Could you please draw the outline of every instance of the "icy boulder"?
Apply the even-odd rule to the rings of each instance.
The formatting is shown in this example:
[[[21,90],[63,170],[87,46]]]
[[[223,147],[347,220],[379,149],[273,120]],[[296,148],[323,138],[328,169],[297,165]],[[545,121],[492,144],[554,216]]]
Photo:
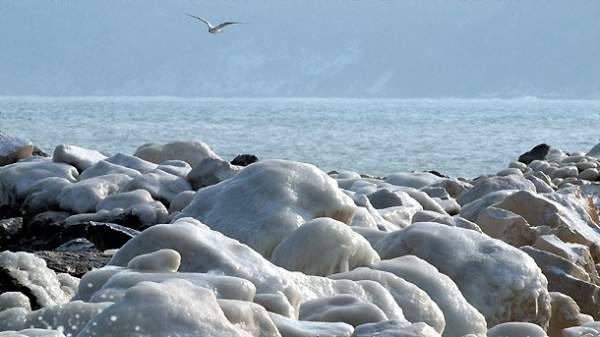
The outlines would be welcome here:
[[[141,203],[145,203],[154,201],[151,195],[148,191],[139,189],[133,191],[114,194],[108,196],[98,203],[96,205],[96,211],[105,210],[111,210],[117,208],[121,208],[125,209]]]
[[[47,267],[44,260],[30,253],[20,252],[15,253],[8,251],[0,252],[0,278],[6,283],[3,291],[27,291],[31,304],[34,309],[51,305],[66,303],[70,298],[70,293],[64,290],[55,272]]]
[[[56,329],[62,331],[68,336],[77,336],[89,321],[110,305],[112,303],[87,303],[79,301],[73,301],[68,303],[52,305],[30,312],[19,308],[6,310],[0,313],[0,331],[9,330],[20,330],[29,328],[46,329]]]
[[[163,201],[168,205],[175,196],[181,192],[192,189],[190,184],[185,179],[158,169],[155,169],[134,178],[123,187],[122,191],[131,191],[141,189],[148,191],[155,200]]]
[[[440,337],[440,334],[431,327],[424,323],[419,323],[413,324],[395,320],[389,320],[376,323],[370,323],[361,325],[356,328],[353,337]]]
[[[483,313],[490,327],[504,322],[517,321],[525,321],[535,323],[545,328],[548,324],[550,316],[550,299],[547,289],[547,281],[531,257],[519,250],[505,243],[474,231],[432,223],[416,223],[404,229],[389,234],[375,246],[382,258],[391,258],[410,254],[415,255],[429,262],[451,278],[456,283],[467,300]]]
[[[97,336],[110,337],[137,337],[190,336],[250,337],[251,335],[230,323],[219,306],[215,295],[210,291],[204,288],[195,286],[188,281],[173,279],[161,283],[143,282],[129,289],[121,300],[110,306],[93,318],[79,335],[79,337]]]
[[[351,325],[339,322],[321,322],[301,321],[292,319],[273,313],[269,313],[273,322],[277,327],[282,337],[305,337],[309,336],[330,337],[351,337],[353,333],[354,329]]]
[[[32,185],[28,191],[27,195],[20,208],[29,214],[35,214],[50,210],[56,210],[60,209],[60,194],[64,188],[72,184],[70,181],[64,178],[54,177],[51,177],[42,179]]]
[[[488,331],[487,337],[526,337],[524,336],[533,337],[548,337],[543,329],[537,325],[529,323],[519,322],[510,322],[497,325],[489,330]]]
[[[192,168],[199,164],[203,159],[210,158],[220,159],[218,155],[214,153],[208,145],[202,142],[192,141],[178,141],[162,145],[154,144],[147,144],[143,145],[136,150],[135,156],[139,157],[150,162],[159,163],[169,160],[181,160],[187,162]]]
[[[29,140],[21,138],[11,136],[4,134],[0,131],[0,166],[11,164],[17,162],[18,160],[26,158],[32,156],[33,148],[33,144]]]
[[[481,198],[490,193],[505,190],[524,190],[532,192],[537,192],[534,184],[525,178],[513,175],[507,176],[496,176],[481,178],[475,182],[472,189],[466,191],[459,196],[457,200],[459,204],[464,205]]]
[[[465,299],[456,285],[449,277],[439,272],[435,267],[423,260],[411,255],[407,255],[389,260],[384,260],[374,265],[373,268],[380,270],[389,272],[417,286],[426,292],[429,296],[439,307],[443,313],[446,324],[443,334],[444,337],[462,336],[468,334],[472,334],[480,337],[484,337],[487,330],[487,326],[485,318]]]
[[[196,166],[192,169],[187,178],[196,190],[203,187],[213,185],[230,178],[236,175],[242,167],[232,165],[228,162],[221,159],[208,158],[203,160]]]
[[[343,322],[355,326],[363,324],[383,321],[387,319],[385,313],[376,306],[368,302],[359,299],[350,295],[339,295],[330,297],[324,297],[307,301],[302,304],[300,308],[299,319],[309,321],[334,322]]]
[[[100,176],[111,174],[124,174],[129,176],[132,178],[140,175],[140,172],[131,168],[111,163],[105,160],[101,160],[92,166],[83,171],[79,177],[79,180],[83,180]]]
[[[59,331],[46,329],[27,329],[19,331],[6,331],[0,332],[0,337],[66,337],[63,333]]]
[[[96,205],[110,195],[116,193],[124,186],[133,179],[126,174],[109,174],[111,175],[100,176],[83,180],[67,186],[63,188],[59,196],[61,210],[70,211],[76,213],[87,213],[96,211]]]
[[[306,274],[324,276],[335,273],[348,271],[361,266],[367,266],[379,260],[379,256],[372,248],[368,241],[360,235],[353,232],[348,225],[329,218],[317,218],[304,224],[278,245],[273,252],[271,261],[275,264],[291,271],[300,271]]]
[[[22,200],[26,197],[29,190],[34,184],[43,179],[51,177],[62,178],[74,183],[77,179],[78,173],[74,167],[66,164],[52,162],[48,160],[40,160],[42,161],[22,162],[0,167],[0,207],[7,206],[17,208]]]
[[[492,237],[508,243],[516,247],[532,244],[536,239],[536,231],[532,228],[529,225],[525,219],[519,215],[504,209],[493,207],[489,207],[480,212],[477,223],[483,231],[483,232]]]
[[[225,236],[190,218],[186,218],[169,225],[157,225],[147,229],[124,245],[114,256],[110,264],[124,267],[136,256],[167,248],[175,250],[181,254],[180,272],[209,273],[238,277],[252,282],[256,286],[257,294],[254,300],[270,311],[284,314],[289,317],[296,317],[299,303],[317,298],[347,294],[376,305],[391,319],[403,318],[402,311],[390,293],[378,283],[370,281],[335,280],[323,277],[305,275],[298,272],[290,272],[271,263],[249,247]],[[82,284],[87,282],[84,277]]]
[[[390,175],[385,178],[385,181],[393,185],[409,187],[416,188],[418,189],[428,185],[438,183],[444,179],[440,177],[428,172],[421,172],[419,173],[395,173]]]
[[[245,167],[234,177],[218,184],[199,190],[190,204],[184,208],[180,217],[193,217],[228,236],[247,244],[269,259],[274,248],[284,239],[304,223],[318,217],[329,217],[349,224],[357,208],[351,199],[338,188],[336,181],[314,166],[309,164],[280,160],[266,160]]]
[[[187,162],[179,160],[168,160],[159,164],[157,168],[158,169],[163,171],[185,179],[188,175],[191,172],[192,168]]]
[[[146,173],[151,171],[157,169],[158,165],[152,162],[147,161],[137,157],[124,154],[118,152],[117,154],[106,159],[105,161],[110,163],[131,169],[135,170],[141,173]]]
[[[31,311],[31,306],[29,298],[20,292],[4,292],[0,294],[0,312],[1,312],[7,309],[16,308],[22,308],[27,311]]]
[[[56,147],[53,154],[53,161],[56,162],[69,164],[77,168],[81,172],[97,163],[98,162],[107,158],[105,155],[95,150],[86,149],[75,145],[64,145],[64,144]]]
[[[431,326],[439,333],[443,332],[446,325],[443,313],[438,306],[425,291],[413,284],[389,272],[362,267],[346,272],[327,276],[334,279],[363,280],[371,280],[377,282],[383,286],[391,293],[395,300],[402,310],[406,319],[410,322],[424,322]]]
[[[267,311],[261,306],[251,302],[234,300],[218,300],[218,304],[228,320],[235,326],[241,330],[247,332],[250,336],[265,337],[282,337],[272,319]]]

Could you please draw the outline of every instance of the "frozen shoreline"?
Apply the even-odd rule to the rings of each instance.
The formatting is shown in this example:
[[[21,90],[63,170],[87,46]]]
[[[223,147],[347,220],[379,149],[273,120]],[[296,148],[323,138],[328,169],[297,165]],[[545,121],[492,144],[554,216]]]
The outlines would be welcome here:
[[[57,146],[51,157],[31,156],[35,148],[31,142],[5,137],[0,145],[0,157],[5,163],[19,161],[0,168],[0,247],[21,253],[0,252],[0,270],[9,281],[0,288],[0,330],[23,330],[30,327],[56,330],[42,333],[29,331],[5,336],[202,336],[380,336],[460,337],[467,336],[581,336],[600,325],[600,278],[597,268],[600,258],[600,226],[598,212],[600,150],[598,146],[586,153],[569,153],[541,144],[498,173],[471,180],[427,173],[396,173],[380,178],[345,171],[325,173],[311,164],[279,160],[262,160],[249,156],[225,160],[203,143],[187,142],[143,145],[134,155],[110,155],[72,145]],[[182,312],[172,318],[164,312]]]

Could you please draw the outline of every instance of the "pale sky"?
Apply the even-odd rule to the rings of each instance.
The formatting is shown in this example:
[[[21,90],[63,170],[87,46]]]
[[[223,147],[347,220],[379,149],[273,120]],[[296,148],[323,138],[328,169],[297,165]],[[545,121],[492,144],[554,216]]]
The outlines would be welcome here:
[[[525,1],[375,0],[224,0],[220,1],[146,0],[0,0],[0,95],[137,95],[210,96],[431,97],[504,97],[527,96],[573,98],[600,98],[600,1],[529,0]],[[212,21],[239,20],[248,24],[232,27],[220,36],[209,35],[201,23],[186,17],[185,13],[203,16]]]

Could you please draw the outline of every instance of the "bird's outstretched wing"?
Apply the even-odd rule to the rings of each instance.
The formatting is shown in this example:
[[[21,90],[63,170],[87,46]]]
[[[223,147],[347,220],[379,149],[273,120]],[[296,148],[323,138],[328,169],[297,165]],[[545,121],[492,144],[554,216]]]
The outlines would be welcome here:
[[[201,21],[206,24],[209,28],[213,28],[212,24],[208,21],[207,20],[200,17],[189,14],[185,14],[190,17],[198,20]]]
[[[218,26],[213,27],[218,30],[222,29],[227,26],[231,25],[240,24],[244,24],[241,22],[224,22],[220,24],[216,25]]]

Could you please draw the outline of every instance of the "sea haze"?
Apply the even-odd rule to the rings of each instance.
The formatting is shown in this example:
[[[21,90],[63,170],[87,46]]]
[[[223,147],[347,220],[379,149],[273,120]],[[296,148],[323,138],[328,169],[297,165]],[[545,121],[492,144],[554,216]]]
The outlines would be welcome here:
[[[240,153],[252,153],[261,158],[282,158],[313,163],[325,170],[346,169],[364,173],[383,175],[398,171],[436,170],[455,176],[471,177],[500,170],[521,153],[542,141],[570,151],[588,151],[599,139],[597,126],[600,119],[600,100],[547,100],[528,98],[504,100],[496,99],[315,99],[227,99],[213,98],[191,99],[164,97],[153,98],[135,97],[62,98],[18,97],[2,97],[0,101],[0,130],[15,135],[27,137],[49,153],[58,144],[75,144],[112,153],[133,153],[138,146],[152,142],[162,143],[177,140],[198,140],[206,142],[223,158],[229,159]]]

